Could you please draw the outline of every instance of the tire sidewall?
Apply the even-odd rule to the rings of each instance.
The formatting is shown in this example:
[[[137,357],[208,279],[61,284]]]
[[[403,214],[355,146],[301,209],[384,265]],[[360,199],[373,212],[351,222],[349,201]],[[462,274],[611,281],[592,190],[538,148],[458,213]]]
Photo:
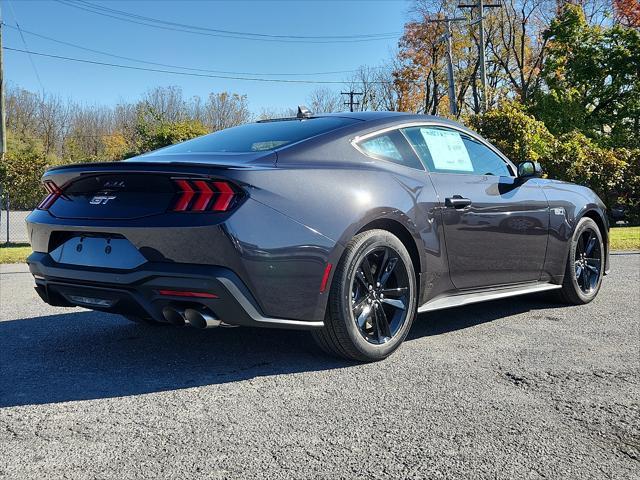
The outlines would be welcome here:
[[[371,359],[382,359],[388,356],[400,346],[409,332],[417,311],[417,298],[415,274],[412,261],[406,249],[400,240],[393,235],[384,231],[372,231],[370,235],[365,235],[358,239],[350,255],[344,259],[345,263],[340,276],[337,291],[339,298],[338,304],[341,318],[344,322],[349,337],[355,348],[363,355]],[[375,345],[368,342],[361,334],[353,317],[351,299],[352,279],[364,255],[382,246],[393,249],[404,264],[409,280],[409,303],[407,311],[407,316],[401,328],[391,340],[381,345]]]
[[[594,299],[598,293],[603,279],[604,265],[605,258],[604,249],[604,242],[600,231],[597,225],[592,219],[585,217],[580,220],[574,232],[571,243],[568,259],[568,273],[570,276],[572,285],[576,294],[583,303],[587,303]],[[586,229],[590,229],[596,234],[599,244],[601,266],[597,285],[590,294],[585,294],[578,284],[575,272],[576,248],[579,239]]]

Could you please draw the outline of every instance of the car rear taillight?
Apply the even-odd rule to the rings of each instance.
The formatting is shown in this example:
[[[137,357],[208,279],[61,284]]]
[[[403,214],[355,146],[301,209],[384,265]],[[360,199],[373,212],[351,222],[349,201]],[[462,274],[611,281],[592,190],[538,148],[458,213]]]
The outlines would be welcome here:
[[[226,212],[232,209],[236,203],[241,193],[228,182],[220,180],[216,181],[211,180],[193,179],[173,179],[178,194],[171,208],[175,212]]]
[[[43,210],[48,210],[62,194],[62,190],[51,180],[44,181],[44,186],[48,193],[47,195],[38,206],[37,208]]]

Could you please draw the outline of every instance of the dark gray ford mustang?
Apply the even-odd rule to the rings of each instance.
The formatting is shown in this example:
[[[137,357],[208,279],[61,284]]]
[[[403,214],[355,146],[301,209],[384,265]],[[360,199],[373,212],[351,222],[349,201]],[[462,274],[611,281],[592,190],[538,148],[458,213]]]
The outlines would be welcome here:
[[[222,325],[236,325],[310,329],[319,346],[329,353],[361,361],[384,359],[402,344],[417,313],[552,289],[567,304],[586,304],[596,296],[608,263],[608,223],[604,204],[589,188],[540,177],[540,167],[531,161],[515,165],[476,133],[443,118],[385,112],[313,115],[301,109],[297,118],[258,122],[224,130],[121,162],[72,165],[51,169],[42,177],[49,194],[27,220],[34,253],[27,259],[40,296],[52,306],[80,306],[122,314],[133,321],[207,328]]]

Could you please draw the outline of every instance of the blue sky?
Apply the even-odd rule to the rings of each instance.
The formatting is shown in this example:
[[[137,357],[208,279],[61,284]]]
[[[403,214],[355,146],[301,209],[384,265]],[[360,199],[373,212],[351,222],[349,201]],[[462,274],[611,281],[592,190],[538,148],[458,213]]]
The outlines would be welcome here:
[[[23,30],[28,51],[149,68],[161,68],[81,50],[26,33],[30,32],[88,48],[147,61],[203,69],[236,72],[255,72],[257,77],[344,80],[349,74],[316,75],[311,73],[350,70],[362,65],[378,65],[390,57],[397,45],[398,36],[375,41],[343,43],[289,43],[216,37],[162,29],[126,22],[49,0],[1,0],[4,23],[15,27],[16,19]],[[273,35],[312,36],[336,36],[401,32],[411,4],[405,0],[319,1],[183,1],[177,0],[149,1],[90,1],[96,5],[171,22],[223,30]],[[173,85],[181,86],[186,96],[205,96],[212,91],[230,91],[248,95],[251,111],[258,112],[264,108],[281,109],[303,103],[310,92],[323,85],[266,83],[225,79],[201,78],[83,64],[36,56],[31,56],[45,91],[88,104],[113,104],[121,100],[135,100],[150,87]],[[41,87],[28,56],[23,53],[5,50],[5,78],[9,83],[40,92]],[[3,46],[25,50],[24,44],[16,28],[3,27]],[[270,73],[309,73],[303,76],[279,77],[262,75]],[[326,85],[337,90],[341,85]]]

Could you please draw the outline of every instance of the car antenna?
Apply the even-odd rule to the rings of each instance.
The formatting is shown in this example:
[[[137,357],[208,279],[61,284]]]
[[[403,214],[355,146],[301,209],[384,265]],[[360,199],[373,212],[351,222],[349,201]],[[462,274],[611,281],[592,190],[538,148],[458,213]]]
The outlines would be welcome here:
[[[298,107],[297,116],[295,116],[299,119],[312,118],[313,114],[307,107],[303,105],[299,105]]]

